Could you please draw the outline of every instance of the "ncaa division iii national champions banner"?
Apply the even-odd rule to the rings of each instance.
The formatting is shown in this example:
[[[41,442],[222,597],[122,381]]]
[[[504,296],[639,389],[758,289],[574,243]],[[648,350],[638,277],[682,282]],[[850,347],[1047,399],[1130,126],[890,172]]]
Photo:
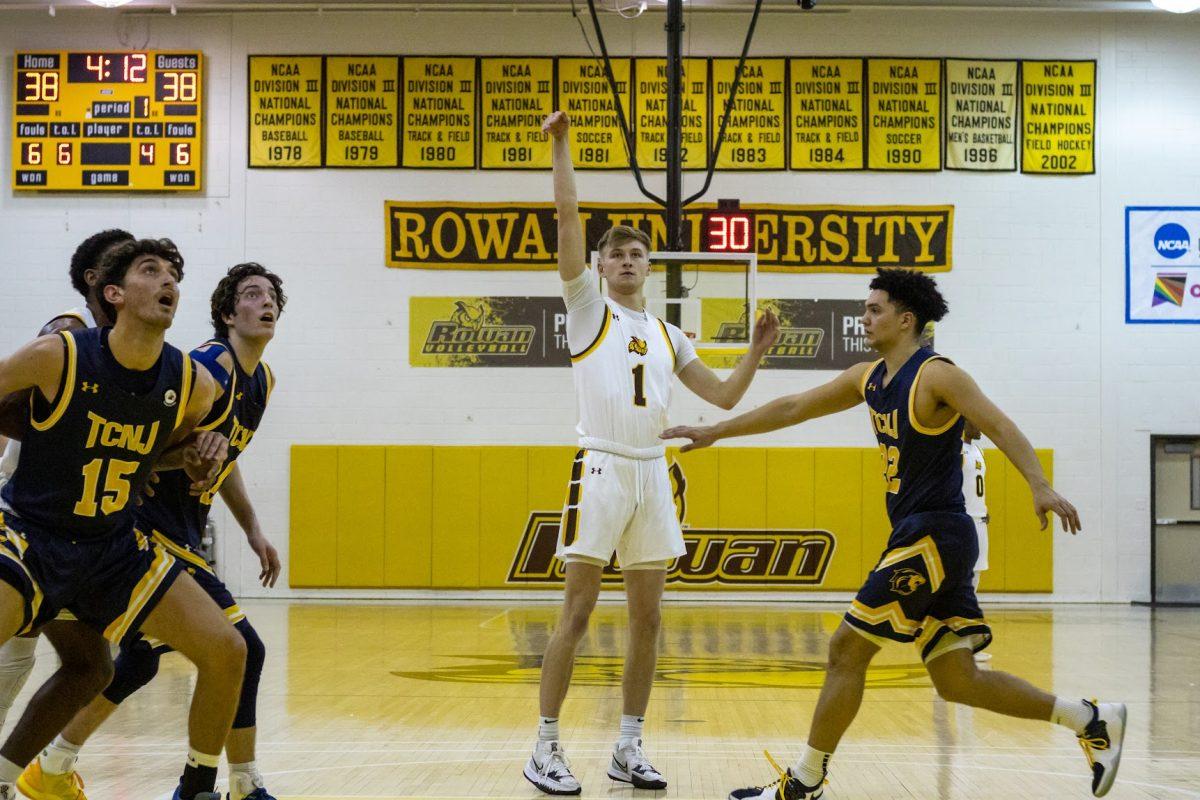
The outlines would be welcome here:
[[[1126,322],[1131,323],[1200,323],[1200,207],[1126,207]]]

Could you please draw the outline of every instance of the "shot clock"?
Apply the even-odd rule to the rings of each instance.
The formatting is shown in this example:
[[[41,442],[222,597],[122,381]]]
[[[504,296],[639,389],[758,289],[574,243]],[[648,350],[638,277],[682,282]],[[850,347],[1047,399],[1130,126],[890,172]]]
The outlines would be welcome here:
[[[12,185],[15,190],[68,191],[197,191],[201,188],[203,55],[197,52],[139,51],[135,52],[49,52],[16,54],[14,80]]]

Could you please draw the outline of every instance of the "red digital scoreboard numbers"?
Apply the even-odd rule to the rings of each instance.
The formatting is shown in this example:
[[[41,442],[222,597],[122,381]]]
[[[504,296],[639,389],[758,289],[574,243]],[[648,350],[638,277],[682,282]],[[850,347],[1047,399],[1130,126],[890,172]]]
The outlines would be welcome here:
[[[717,209],[704,212],[702,219],[702,248],[705,252],[720,253],[752,253],[756,250],[754,218],[753,213],[735,206],[727,205],[723,201],[722,206]]]

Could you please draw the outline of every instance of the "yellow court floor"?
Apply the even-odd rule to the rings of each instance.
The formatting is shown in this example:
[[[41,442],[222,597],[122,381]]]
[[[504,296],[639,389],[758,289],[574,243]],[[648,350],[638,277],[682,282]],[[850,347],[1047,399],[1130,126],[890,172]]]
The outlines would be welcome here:
[[[259,762],[278,798],[497,798],[531,800],[540,796],[520,775],[536,732],[538,667],[557,612],[553,604],[527,602],[418,605],[272,601],[243,604],[269,649],[259,708]],[[839,619],[839,607],[807,604],[738,606],[667,604],[657,682],[646,722],[646,751],[672,784],[665,797],[721,800],[731,788],[774,779],[762,749],[788,764],[798,755],[816,699],[828,640]],[[1112,798],[1200,799],[1200,610],[1075,606],[989,609],[996,637],[991,668],[1008,670],[1062,694],[1124,700],[1130,705],[1126,752]],[[862,711],[832,762],[827,797],[835,800],[1090,798],[1087,764],[1073,737],[1063,729],[946,704],[937,698],[913,650],[898,646],[883,650],[872,669]],[[129,700],[85,749],[79,764],[92,800],[162,797],[172,790],[186,751],[185,724],[194,671],[180,656],[171,655],[153,684]],[[564,744],[587,797],[647,795],[610,781],[604,774],[620,716],[620,666],[625,637],[624,607],[602,603],[581,650],[561,725]],[[43,642],[40,662],[23,698],[54,668],[54,657]]]

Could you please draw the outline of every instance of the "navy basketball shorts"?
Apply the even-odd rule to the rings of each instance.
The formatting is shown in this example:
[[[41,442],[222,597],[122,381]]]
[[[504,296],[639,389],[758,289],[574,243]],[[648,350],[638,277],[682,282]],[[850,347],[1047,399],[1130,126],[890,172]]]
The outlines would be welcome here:
[[[201,555],[189,548],[176,542],[157,530],[152,530],[149,535],[150,541],[175,557],[181,566],[214,601],[233,625],[246,618],[245,614],[240,608],[235,598]],[[138,634],[127,639],[122,648],[147,648],[162,653],[169,652],[172,648],[157,640]]]
[[[182,569],[177,559],[131,528],[111,536],[71,540],[69,533],[45,531],[9,511],[0,520],[0,580],[13,586],[24,598],[25,614],[20,634],[33,632],[65,610],[112,642],[119,644],[137,633],[143,622],[175,581]]]
[[[978,541],[973,520],[967,514],[948,512],[923,512],[906,517],[893,528],[886,550],[867,578],[843,619],[857,631],[878,644],[889,641],[915,644],[926,663],[954,649],[965,648],[978,652],[990,644],[992,636],[978,603],[972,583],[974,567],[978,553]]]

